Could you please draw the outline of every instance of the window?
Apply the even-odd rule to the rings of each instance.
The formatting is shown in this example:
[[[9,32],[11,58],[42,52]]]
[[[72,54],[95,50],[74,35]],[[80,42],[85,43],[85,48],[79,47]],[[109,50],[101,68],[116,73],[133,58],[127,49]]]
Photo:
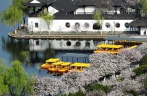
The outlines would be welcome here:
[[[125,23],[125,27],[128,28],[129,28],[129,24],[128,26],[129,23]]]
[[[35,23],[35,28],[38,28],[38,23]]]
[[[36,45],[39,45],[39,40],[36,40]]]
[[[64,25],[68,28],[70,27],[70,23],[68,22]]]
[[[106,27],[109,28],[110,28],[110,23],[106,23]]]
[[[85,28],[89,28],[89,23],[85,22],[87,23],[84,24]]]
[[[76,29],[77,28],[81,27],[80,26],[80,25],[77,21],[75,24]]]
[[[66,44],[67,46],[71,46],[71,42],[69,41],[67,41]]]
[[[118,29],[120,27],[120,23],[116,23],[115,25]]]
[[[144,35],[146,35],[146,31],[144,31]]]
[[[126,12],[124,8],[120,8],[120,12],[121,14],[125,14]]]
[[[93,26],[94,31],[95,30],[99,30],[102,29],[102,26],[97,24],[98,23],[94,23]]]

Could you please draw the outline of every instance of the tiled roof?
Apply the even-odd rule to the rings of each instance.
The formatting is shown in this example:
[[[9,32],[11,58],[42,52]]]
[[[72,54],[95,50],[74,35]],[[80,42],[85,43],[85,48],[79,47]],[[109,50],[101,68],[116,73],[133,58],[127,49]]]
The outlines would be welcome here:
[[[123,1],[125,0],[111,0],[113,6],[123,6],[125,2]]]
[[[34,0],[30,0],[29,2],[25,3],[24,2],[21,4],[28,6],[40,6],[44,4],[45,5],[49,5],[55,2],[64,3],[66,4],[67,1],[69,1],[73,3],[74,4],[79,5],[77,6],[88,5],[97,5],[103,2],[103,1],[101,0],[37,0],[41,2],[42,3],[29,3]],[[121,6],[124,2],[124,0],[105,0],[104,3],[106,1],[110,1],[111,2],[113,6]],[[69,6],[71,5],[66,5]]]
[[[140,18],[142,19],[139,18],[133,21],[128,24],[130,26],[138,27],[139,26],[143,27],[147,27],[147,18]]]
[[[51,6],[60,11],[61,12],[70,13],[68,12],[75,11],[78,7],[78,6],[73,4],[73,3],[68,0],[58,0],[54,2]]]

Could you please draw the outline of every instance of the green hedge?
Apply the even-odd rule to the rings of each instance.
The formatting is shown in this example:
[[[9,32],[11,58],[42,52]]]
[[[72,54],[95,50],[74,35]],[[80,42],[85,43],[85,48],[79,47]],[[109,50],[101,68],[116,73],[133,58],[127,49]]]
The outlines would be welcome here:
[[[142,74],[147,73],[147,65],[141,65],[141,66],[133,70],[133,72],[137,75],[135,76],[140,76]]]
[[[102,85],[103,84],[97,84],[99,83],[88,86],[86,84],[85,88],[87,91],[100,90],[104,91],[106,93],[110,92],[110,87]]]

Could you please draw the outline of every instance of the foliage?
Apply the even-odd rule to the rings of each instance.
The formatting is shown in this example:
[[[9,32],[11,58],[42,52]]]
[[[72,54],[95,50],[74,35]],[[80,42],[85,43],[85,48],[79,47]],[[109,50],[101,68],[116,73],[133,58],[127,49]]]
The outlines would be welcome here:
[[[139,60],[140,65],[147,65],[147,55],[146,55],[142,57],[140,61]]]
[[[54,18],[54,16],[48,13],[47,9],[44,9],[44,12],[41,12],[39,15],[39,17],[43,18],[47,24],[48,25],[48,29],[50,24]]]
[[[3,87],[4,85],[8,86],[8,93],[12,95],[18,96],[22,96],[23,94],[23,96],[27,94],[33,94],[33,89],[34,79],[32,77],[28,77],[27,73],[26,73],[22,67],[20,62],[16,60],[17,61],[14,61],[11,63],[12,67],[6,66],[4,66],[1,62],[0,66],[1,64],[0,68],[4,69],[1,72],[0,70],[0,75],[2,78],[0,79],[2,79],[4,83]]]
[[[139,76],[142,74],[147,73],[147,65],[142,65],[137,68],[132,71],[135,72],[136,75]]]
[[[22,23],[22,16],[26,13],[27,9],[25,6],[23,6],[21,1],[25,2],[29,0],[12,0],[12,4],[5,10],[1,12],[0,13],[0,19],[1,23],[3,23],[9,26],[14,26],[15,28],[16,23]]]
[[[139,96],[139,94],[134,90],[130,90],[129,93],[130,93],[134,96]]]
[[[64,94],[60,96],[85,96],[85,94],[81,91],[80,87],[78,91],[79,92],[74,93]]]
[[[147,0],[140,0],[141,6],[141,12],[143,16],[147,13],[147,5],[146,7],[147,3]]]
[[[4,84],[4,81],[2,76],[0,76],[0,95],[4,93],[8,93],[8,86]]]
[[[95,12],[94,17],[95,20],[97,20],[97,24],[98,26],[102,26],[102,20],[104,20],[103,16],[102,16],[101,12]]]
[[[107,86],[105,86],[101,84],[94,84],[92,85],[87,86],[86,84],[85,88],[87,91],[100,90],[104,91],[106,93],[110,92],[110,88]]]
[[[120,82],[124,80],[124,79],[125,78],[121,77],[116,80],[119,82]]]
[[[12,5],[15,6],[16,6],[24,12],[26,12],[27,8],[27,7],[22,5],[22,2],[28,2],[30,0],[12,0]]]
[[[7,10],[6,10],[2,12],[1,13],[0,15],[1,23],[4,23],[9,26],[14,26],[14,28],[17,22],[21,23],[22,21],[21,22],[22,13],[21,9],[20,9],[16,6],[14,6],[10,5]]]

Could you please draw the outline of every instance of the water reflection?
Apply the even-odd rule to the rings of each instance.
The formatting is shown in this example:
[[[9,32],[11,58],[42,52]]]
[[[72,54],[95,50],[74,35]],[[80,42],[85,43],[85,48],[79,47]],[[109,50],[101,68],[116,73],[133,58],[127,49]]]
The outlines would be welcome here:
[[[46,72],[45,72],[41,70],[40,71],[40,66],[46,59],[55,57],[55,50],[50,48],[51,47],[49,47],[44,50],[40,51],[32,50],[30,52],[29,40],[18,40],[11,38],[6,38],[2,37],[2,50],[8,52],[9,54],[10,59],[9,61],[15,60],[19,60],[19,61],[23,62],[23,65],[22,65],[28,73],[36,73],[42,75],[46,75]],[[29,51],[30,55],[29,54],[29,58],[31,62],[31,64],[29,65],[25,63],[25,59],[19,54],[23,51]]]
[[[15,39],[9,38],[5,39],[7,38],[2,37],[2,50],[8,52],[10,56],[10,61],[18,59],[22,62],[24,62],[22,55],[21,57],[20,54],[22,51],[27,51],[28,50],[27,46],[28,48],[27,43],[28,45],[27,41],[20,41],[22,40],[19,41]]]
[[[36,42],[36,40],[17,40],[12,38],[6,38],[2,37],[2,50],[8,52],[8,53],[10,57],[10,61],[15,60],[19,60],[24,63],[22,64],[24,65],[22,65],[29,74],[32,73],[36,73],[42,76],[47,75],[52,75],[50,74],[46,74],[47,71],[46,70],[42,70],[40,69],[41,63],[42,65],[45,61],[47,59],[56,57],[61,59],[62,61],[62,55],[66,53],[77,53],[88,54],[88,55],[92,54],[92,51],[88,51],[84,50],[84,51],[79,50],[81,51],[76,50],[78,51],[71,50],[73,51],[67,50],[69,51],[65,50],[64,51],[61,47],[61,50],[58,50],[58,51],[54,49],[53,48],[51,44],[48,40],[41,40],[41,43]],[[29,54],[29,58],[31,62],[31,64],[27,64],[25,63],[25,59],[19,54],[23,51],[29,51],[30,55]],[[73,59],[69,58],[68,61],[72,62],[72,61],[76,62],[77,60],[78,59]],[[83,62],[83,59],[79,59],[79,62]],[[65,58],[63,58],[63,61],[67,61],[67,59]],[[34,42],[35,41],[35,43],[31,43],[29,42]],[[87,60],[86,60],[87,62],[89,61]]]
[[[7,39],[3,37],[2,38],[2,47],[3,51],[8,51],[6,52],[10,53],[10,61],[18,59],[22,62],[24,62],[24,58],[19,54],[23,51],[29,51],[30,55],[30,59],[32,63],[37,63],[43,61],[44,61],[49,58],[55,57],[55,50],[49,47],[45,48],[47,49],[42,50],[42,46],[40,49],[36,50],[30,50],[29,40],[19,40],[11,38],[7,38]]]

